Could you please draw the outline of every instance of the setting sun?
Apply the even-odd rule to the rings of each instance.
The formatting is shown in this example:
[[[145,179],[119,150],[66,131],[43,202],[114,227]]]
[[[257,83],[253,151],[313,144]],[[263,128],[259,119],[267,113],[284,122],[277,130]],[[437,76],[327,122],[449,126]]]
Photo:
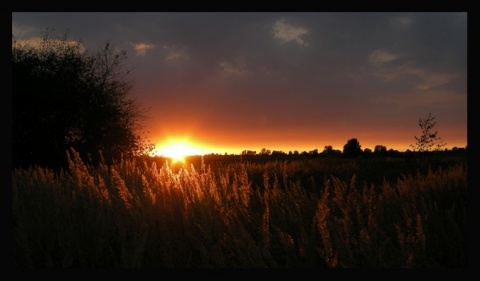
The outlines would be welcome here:
[[[185,156],[199,155],[204,154],[203,149],[185,139],[171,139],[167,141],[158,145],[158,147],[156,150],[156,155],[170,158],[174,162],[185,162]]]

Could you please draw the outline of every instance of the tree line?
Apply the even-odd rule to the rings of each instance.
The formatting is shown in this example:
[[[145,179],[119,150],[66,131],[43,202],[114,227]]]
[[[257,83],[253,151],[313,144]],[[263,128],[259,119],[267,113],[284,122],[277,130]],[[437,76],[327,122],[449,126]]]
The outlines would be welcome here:
[[[339,156],[352,157],[389,156],[412,155],[417,153],[423,154],[431,152],[450,152],[454,153],[467,151],[467,147],[454,147],[451,149],[419,150],[412,150],[408,149],[404,152],[392,149],[393,148],[387,149],[387,147],[383,145],[376,145],[373,150],[369,148],[362,149],[360,143],[356,137],[348,140],[346,144],[343,146],[343,150],[335,149],[330,145],[325,146],[322,152],[317,149],[301,152],[297,150],[287,152],[280,150],[271,150],[263,147],[259,152],[250,150],[245,150],[241,152],[241,156]]]

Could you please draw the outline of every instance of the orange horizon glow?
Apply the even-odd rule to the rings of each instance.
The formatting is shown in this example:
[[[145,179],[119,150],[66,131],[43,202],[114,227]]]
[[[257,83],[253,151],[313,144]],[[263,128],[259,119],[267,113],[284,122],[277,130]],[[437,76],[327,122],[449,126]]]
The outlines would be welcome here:
[[[196,140],[192,137],[188,136],[180,137],[167,137],[162,140],[156,141],[155,145],[154,156],[166,157],[169,158],[174,162],[180,162],[185,163],[185,157],[190,156],[199,156],[212,154],[225,155],[240,155],[245,150],[252,150],[259,154],[263,148],[272,151],[280,151],[286,153],[297,151],[299,153],[312,151],[316,149],[320,153],[324,150],[325,146],[332,146],[333,149],[343,151],[343,146],[348,142],[347,138],[343,143],[335,142],[327,142],[323,145],[315,145],[316,142],[309,141],[301,142],[286,141],[282,144],[281,142],[271,142],[269,146],[266,141],[264,144],[254,145],[250,142],[245,142],[244,145],[231,141],[224,141],[230,145],[222,145],[217,142],[210,142],[203,140]],[[388,150],[392,149],[396,151],[403,152],[408,150],[413,151],[409,144],[414,144],[414,140],[409,143],[381,142],[376,142],[368,141],[362,142],[362,138],[358,138],[362,150],[369,149],[373,152],[376,145],[384,145]],[[468,146],[460,141],[452,142],[441,148],[442,150],[447,149],[451,150],[453,147],[462,148]]]
[[[199,114],[193,119],[179,119],[164,117],[169,122],[151,122],[150,138],[157,148],[156,156],[167,155],[163,148],[173,141],[184,141],[188,143],[188,156],[213,154],[220,155],[241,155],[244,150],[251,150],[259,153],[264,148],[272,151],[280,151],[287,154],[297,151],[301,153],[316,150],[320,153],[329,145],[335,150],[343,151],[343,147],[350,139],[355,138],[359,141],[362,150],[369,149],[373,151],[378,144],[398,152],[413,151],[412,145],[416,142],[414,136],[421,136],[421,131],[415,121],[408,125],[388,126],[380,130],[370,129],[363,127],[356,127],[347,123],[338,127],[327,122],[321,122],[316,126],[310,126],[300,123],[296,126],[278,126],[274,123],[270,126],[246,126],[231,125],[219,126],[214,123],[204,121],[205,116],[210,115],[206,114]],[[463,128],[458,126],[453,127],[444,122],[438,124],[439,135],[446,145],[441,149],[463,148],[467,147],[467,135]],[[217,119],[221,120],[230,118],[218,116]]]

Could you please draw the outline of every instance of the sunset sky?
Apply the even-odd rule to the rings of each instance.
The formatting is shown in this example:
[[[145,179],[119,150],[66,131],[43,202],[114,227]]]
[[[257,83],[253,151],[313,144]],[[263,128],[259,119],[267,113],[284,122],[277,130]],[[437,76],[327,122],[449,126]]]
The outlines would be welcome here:
[[[432,113],[437,123],[434,128],[449,148],[467,146],[467,13],[458,12],[404,13],[382,12],[371,13],[323,12],[296,13],[290,12],[167,12],[163,13],[115,12],[70,13],[14,12],[12,16],[12,33],[26,39],[40,38],[42,29],[49,28],[60,34],[67,32],[70,40],[81,40],[88,50],[100,49],[107,40],[120,49],[127,51],[127,64],[133,80],[132,97],[144,107],[149,118],[143,123],[149,139],[160,149],[169,141],[184,141],[192,147],[191,154],[224,153],[239,154],[244,150],[255,150],[310,151],[317,148],[321,152],[328,144],[341,151],[349,139],[356,138],[363,149],[383,145],[390,149],[405,151],[421,133],[418,120]]]

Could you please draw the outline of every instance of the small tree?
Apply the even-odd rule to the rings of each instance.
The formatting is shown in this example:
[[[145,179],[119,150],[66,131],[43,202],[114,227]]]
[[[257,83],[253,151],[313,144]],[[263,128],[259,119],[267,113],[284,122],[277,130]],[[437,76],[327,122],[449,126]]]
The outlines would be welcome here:
[[[374,153],[380,154],[384,154],[388,151],[387,150],[386,146],[382,145],[376,145],[374,149]]]
[[[422,135],[419,137],[415,136],[416,143],[409,146],[415,151],[424,152],[433,150],[437,151],[446,145],[443,141],[438,135],[438,131],[433,131],[433,128],[436,124],[435,118],[430,112],[427,118],[423,119],[424,118],[420,118],[418,123],[422,131]]]
[[[351,138],[353,139],[348,140],[346,144],[345,144],[343,148],[343,152],[344,156],[351,157],[358,157],[362,152],[361,146],[357,139],[355,138]]]
[[[373,153],[377,156],[381,157],[386,156],[387,152],[387,147],[383,145],[376,145],[374,148],[374,149]]]
[[[271,150],[264,148],[262,148],[260,152],[261,155],[269,155],[271,154]]]
[[[333,152],[333,147],[330,145],[326,145],[324,148],[323,152],[321,153],[326,154],[332,154]]]

